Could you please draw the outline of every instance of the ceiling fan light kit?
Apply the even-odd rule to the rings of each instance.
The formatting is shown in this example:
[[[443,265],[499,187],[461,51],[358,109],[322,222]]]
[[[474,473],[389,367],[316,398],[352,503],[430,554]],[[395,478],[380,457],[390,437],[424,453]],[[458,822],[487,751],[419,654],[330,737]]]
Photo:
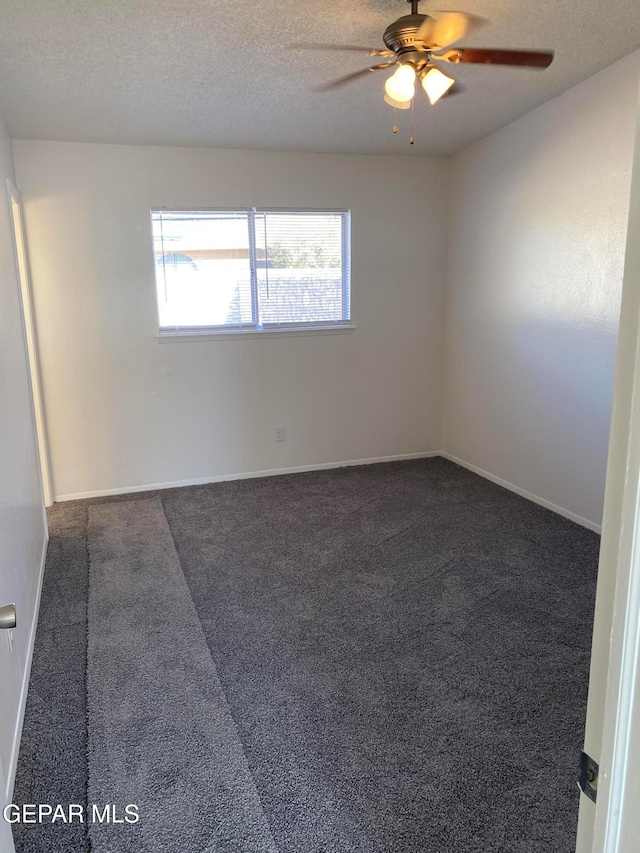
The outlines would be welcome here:
[[[479,18],[460,12],[433,12],[429,15],[418,13],[419,0],[407,0],[411,6],[411,14],[400,17],[384,30],[383,39],[386,49],[367,48],[350,45],[295,45],[305,49],[353,50],[366,52],[370,57],[380,57],[382,61],[377,64],[346,75],[320,87],[320,91],[328,91],[365,76],[371,71],[394,69],[384,86],[384,101],[396,109],[407,110],[413,106],[416,78],[419,79],[431,105],[436,104],[439,100],[460,90],[455,79],[442,71],[436,64],[486,64],[538,69],[545,69],[551,64],[554,55],[552,51],[513,50],[451,47],[483,23]],[[393,133],[398,132],[394,122]]]
[[[411,101],[415,93],[415,86],[416,72],[412,63],[404,63],[399,65],[398,69],[388,78],[385,84],[385,91],[390,98],[396,101],[403,102]]]
[[[410,109],[412,104],[412,100],[404,101],[398,101],[391,98],[385,91],[384,97],[384,101],[391,106],[397,109],[405,110]]]
[[[434,66],[431,66],[422,77],[422,86],[432,106],[451,89],[455,82],[455,80],[444,73]]]

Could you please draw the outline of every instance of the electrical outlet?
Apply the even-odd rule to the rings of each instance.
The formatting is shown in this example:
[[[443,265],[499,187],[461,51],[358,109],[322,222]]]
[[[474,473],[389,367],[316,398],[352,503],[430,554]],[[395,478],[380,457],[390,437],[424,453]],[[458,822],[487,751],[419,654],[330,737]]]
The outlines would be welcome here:
[[[279,426],[275,428],[275,442],[285,442],[285,426]]]
[[[9,649],[9,652],[12,653],[13,651],[13,644],[14,638],[13,631],[14,630],[10,629],[7,632],[7,637]]]

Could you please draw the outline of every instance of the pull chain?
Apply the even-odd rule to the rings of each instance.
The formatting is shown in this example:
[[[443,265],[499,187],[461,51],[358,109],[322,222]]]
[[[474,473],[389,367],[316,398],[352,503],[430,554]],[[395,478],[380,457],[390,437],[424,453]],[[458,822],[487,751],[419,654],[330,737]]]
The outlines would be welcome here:
[[[414,143],[414,102],[412,98],[411,105],[411,129],[410,144],[413,145]]]
[[[397,134],[398,130],[396,122],[396,108],[394,105],[393,110],[393,119],[392,132],[393,134]]]

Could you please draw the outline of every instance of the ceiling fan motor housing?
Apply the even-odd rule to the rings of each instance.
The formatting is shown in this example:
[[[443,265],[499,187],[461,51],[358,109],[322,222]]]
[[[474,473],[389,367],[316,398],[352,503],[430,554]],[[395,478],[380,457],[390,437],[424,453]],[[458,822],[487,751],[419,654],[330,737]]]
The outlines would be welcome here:
[[[416,50],[416,35],[420,27],[429,16],[420,14],[410,14],[400,18],[388,26],[384,32],[383,39],[385,45],[399,55],[407,52]]]

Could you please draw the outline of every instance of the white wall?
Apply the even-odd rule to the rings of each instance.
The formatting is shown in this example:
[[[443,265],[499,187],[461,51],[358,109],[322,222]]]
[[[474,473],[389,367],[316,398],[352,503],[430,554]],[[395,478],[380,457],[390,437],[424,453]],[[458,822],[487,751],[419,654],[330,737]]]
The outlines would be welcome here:
[[[601,521],[613,376],[629,202],[640,53],[635,53],[561,95],[454,158],[446,307],[443,449],[457,458],[596,525]]]
[[[15,181],[10,142],[3,122],[0,117],[0,515],[0,604],[16,603],[19,624],[14,632],[13,654],[8,653],[7,631],[0,631],[0,774],[11,787],[17,756],[18,738],[32,646],[32,637],[46,537],[46,530],[38,469],[36,445],[18,282],[16,275],[6,180]],[[8,794],[0,791],[0,798]]]
[[[25,206],[54,480],[57,497],[281,468],[436,451],[441,445],[441,370],[442,314],[446,216],[425,199],[446,197],[449,161],[443,159],[326,155],[17,141],[14,148],[19,187]],[[149,217],[150,206],[250,206],[349,207],[352,212],[352,316],[357,329],[349,334],[168,343],[156,341],[156,315]],[[286,425],[287,442],[274,443],[274,426]]]

